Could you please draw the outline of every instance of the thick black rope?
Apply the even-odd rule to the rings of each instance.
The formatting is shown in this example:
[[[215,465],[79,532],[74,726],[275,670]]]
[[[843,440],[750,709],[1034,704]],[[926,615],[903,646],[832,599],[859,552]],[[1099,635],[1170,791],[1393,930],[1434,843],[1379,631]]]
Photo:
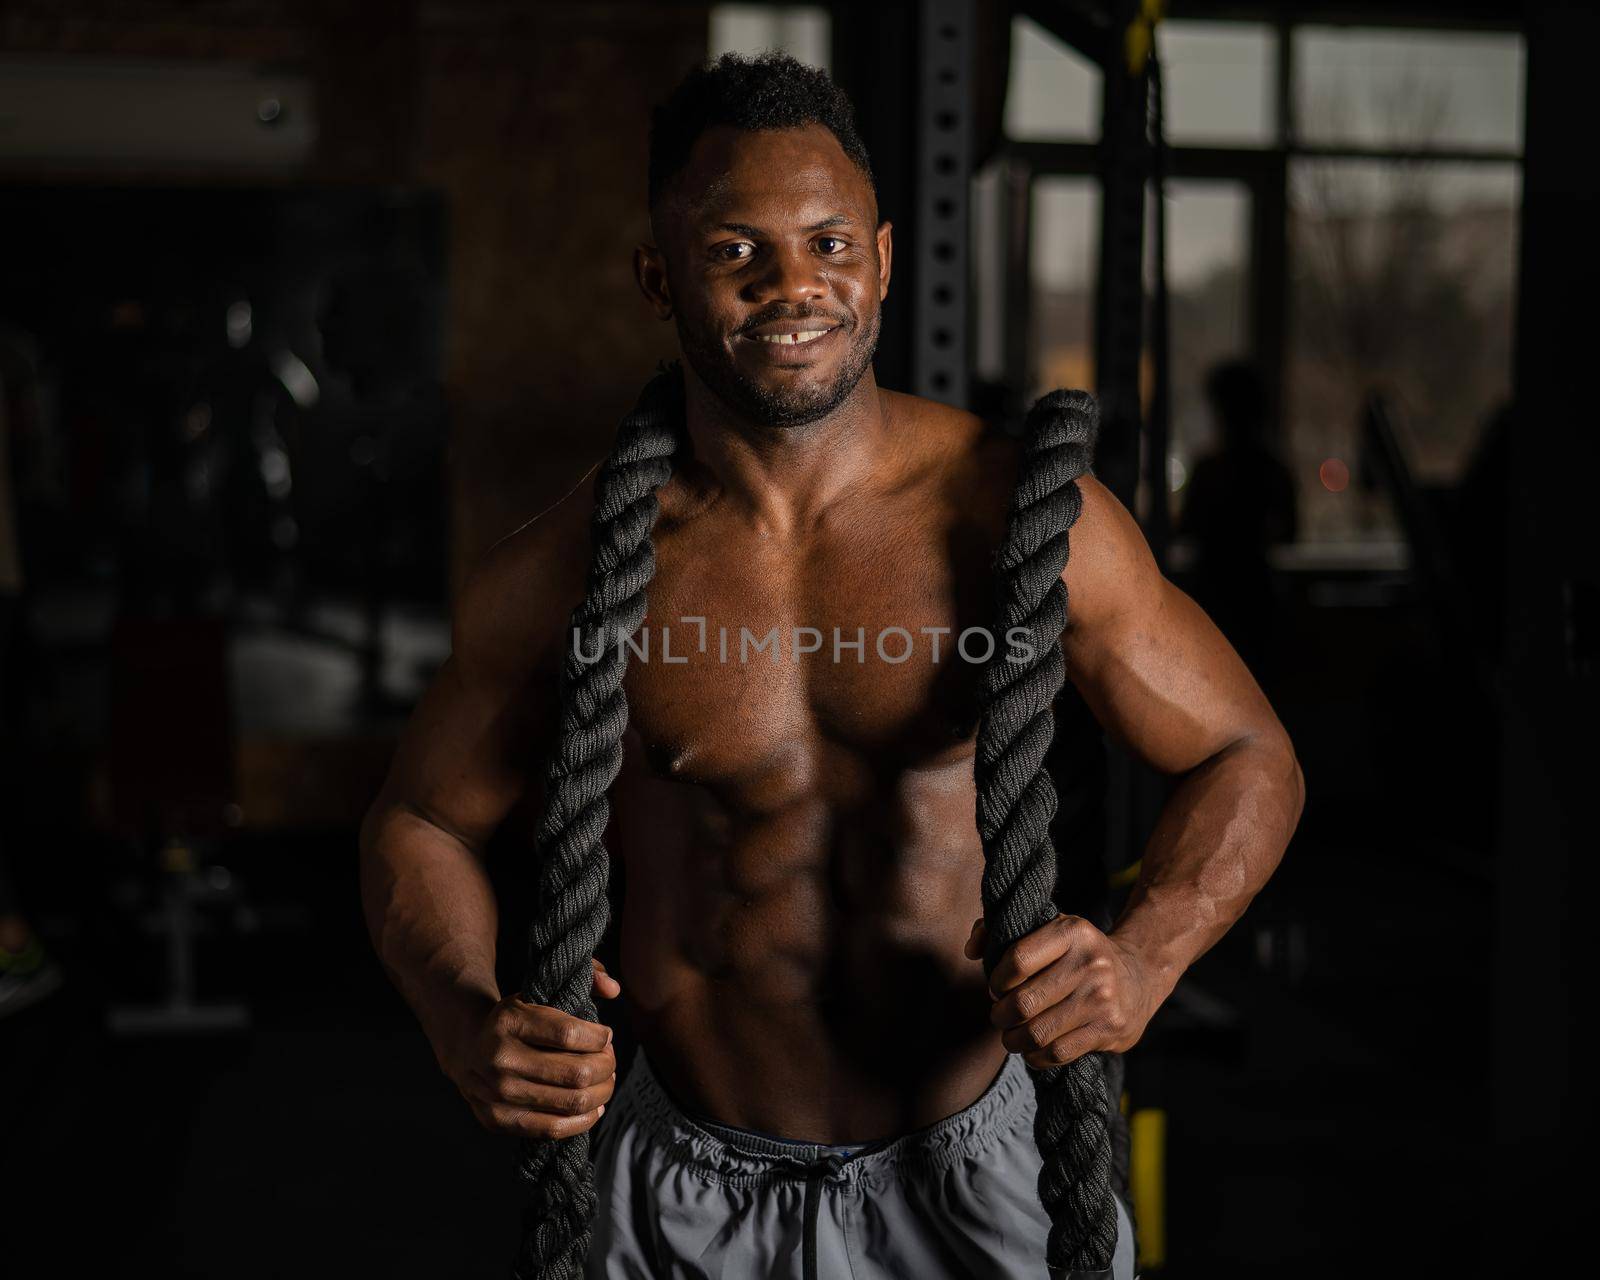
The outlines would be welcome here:
[[[1067,620],[1067,592],[1061,576],[1068,557],[1069,531],[1081,512],[1082,500],[1076,481],[1090,466],[1098,421],[1095,400],[1083,391],[1058,390],[1043,396],[1028,413],[1023,458],[997,563],[998,621],[994,654],[984,667],[976,762],[978,824],[986,861],[982,889],[986,936],[984,964],[988,974],[1016,941],[1054,919],[1057,864],[1050,829],[1058,798],[1044,762],[1054,735],[1053,702],[1066,681],[1060,641]],[[1101,1056],[1091,1053],[1065,1066],[1030,1070],[1038,1103],[1034,1134],[1043,1160],[1037,1189],[1051,1219],[1046,1261],[1055,1276],[1108,1275],[1118,1232],[1111,1186],[1112,1161],[1107,1119],[1109,1102]],[[1007,636],[1011,628],[1025,628],[1031,636],[1032,659],[1015,662]]]
[[[669,477],[683,437],[682,370],[673,363],[654,377],[620,427],[612,453],[599,473],[591,527],[592,557],[585,599],[574,612],[560,676],[560,738],[547,771],[546,797],[537,830],[538,906],[530,932],[530,970],[522,992],[524,999],[596,1022],[590,961],[608,923],[607,790],[621,768],[628,711],[623,686],[627,649],[647,613],[646,591],[656,567],[650,536],[658,514],[657,492]],[[1015,940],[1054,918],[1055,855],[1048,828],[1057,800],[1043,762],[1053,735],[1052,702],[1065,680],[1059,639],[1065,624],[1067,533],[1082,507],[1075,480],[1088,468],[1096,424],[1094,401],[1082,392],[1053,392],[1030,411],[1028,441],[998,563],[1000,604],[996,656],[985,666],[977,761],[978,819],[986,860],[982,892],[988,936],[986,971]],[[1116,1238],[1103,1072],[1097,1055],[1061,1068],[1032,1073],[1039,1104],[1035,1135],[1044,1159],[1038,1191],[1053,1220],[1046,1258],[1053,1270],[1088,1275],[1108,1270]],[[558,1142],[525,1142],[520,1169],[530,1191],[514,1273],[519,1280],[581,1280],[588,1251],[596,1199],[587,1133]],[[1033,633],[1034,662],[1011,663],[1005,634],[1020,625]]]
[[[591,959],[608,924],[609,857],[602,838],[609,818],[608,788],[621,769],[628,708],[623,686],[627,648],[647,614],[646,591],[656,568],[650,535],[658,514],[657,491],[671,474],[684,419],[682,370],[675,364],[663,368],[645,387],[631,413],[621,422],[612,452],[597,475],[591,530],[592,555],[585,598],[572,614],[560,676],[560,735],[546,774],[546,794],[536,833],[538,901],[529,941],[529,970],[522,998],[596,1022]],[[515,1273],[519,1280],[576,1280],[583,1275],[596,1199],[587,1132],[564,1140],[524,1142],[520,1171],[530,1190]]]

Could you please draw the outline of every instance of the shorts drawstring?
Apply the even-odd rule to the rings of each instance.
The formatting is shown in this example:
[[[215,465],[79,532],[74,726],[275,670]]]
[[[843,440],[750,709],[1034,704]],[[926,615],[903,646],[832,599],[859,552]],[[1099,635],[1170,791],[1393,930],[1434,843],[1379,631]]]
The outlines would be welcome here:
[[[821,1154],[807,1167],[804,1206],[803,1247],[802,1260],[804,1280],[818,1280],[817,1257],[817,1221],[819,1214],[822,1184],[834,1175],[850,1156],[836,1151],[828,1151]]]

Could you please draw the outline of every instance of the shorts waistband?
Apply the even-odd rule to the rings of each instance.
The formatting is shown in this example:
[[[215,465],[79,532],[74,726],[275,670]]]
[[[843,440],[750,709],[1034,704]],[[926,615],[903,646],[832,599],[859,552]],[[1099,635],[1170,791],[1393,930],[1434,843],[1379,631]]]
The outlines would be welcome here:
[[[980,1155],[1026,1126],[1030,1134],[1035,1107],[1032,1080],[1020,1057],[1009,1053],[996,1077],[976,1100],[961,1111],[909,1134],[866,1145],[848,1156],[825,1144],[799,1143],[718,1125],[715,1133],[686,1113],[664,1089],[641,1046],[636,1051],[619,1096],[615,1119],[620,1124],[629,1110],[656,1141],[669,1149],[675,1161],[712,1181],[740,1185],[811,1177],[825,1167],[830,1180],[868,1182],[917,1170],[943,1167]]]

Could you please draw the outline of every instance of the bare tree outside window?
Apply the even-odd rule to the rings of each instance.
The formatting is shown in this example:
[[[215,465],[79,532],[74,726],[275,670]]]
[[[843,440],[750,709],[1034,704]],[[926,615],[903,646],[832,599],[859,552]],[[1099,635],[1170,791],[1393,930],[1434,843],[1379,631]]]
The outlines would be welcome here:
[[[1426,482],[1451,483],[1462,473],[1488,418],[1509,396],[1519,170],[1514,163],[1310,158],[1292,161],[1290,172],[1290,342],[1287,394],[1292,462],[1302,495],[1302,539],[1315,542],[1396,537],[1395,518],[1384,497],[1361,490],[1356,449],[1361,404],[1371,391],[1388,397],[1413,469]],[[1358,107],[1369,122],[1378,117],[1386,145],[1412,154],[1435,149],[1447,121],[1461,117],[1448,85],[1424,76],[1400,74],[1372,87]],[[1347,93],[1331,92],[1305,103],[1307,131],[1319,136],[1349,135],[1357,105]]]

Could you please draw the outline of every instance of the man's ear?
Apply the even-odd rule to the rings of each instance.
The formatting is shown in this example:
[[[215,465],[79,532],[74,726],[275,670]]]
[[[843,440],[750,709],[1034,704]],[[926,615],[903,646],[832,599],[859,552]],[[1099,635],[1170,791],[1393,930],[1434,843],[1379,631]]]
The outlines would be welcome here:
[[[639,243],[634,250],[634,270],[637,283],[659,319],[664,321],[672,318],[673,308],[664,257],[656,246],[646,243]]]
[[[892,222],[884,219],[877,229],[876,236],[879,260],[880,290],[880,303],[886,298],[891,273],[892,255]]]

